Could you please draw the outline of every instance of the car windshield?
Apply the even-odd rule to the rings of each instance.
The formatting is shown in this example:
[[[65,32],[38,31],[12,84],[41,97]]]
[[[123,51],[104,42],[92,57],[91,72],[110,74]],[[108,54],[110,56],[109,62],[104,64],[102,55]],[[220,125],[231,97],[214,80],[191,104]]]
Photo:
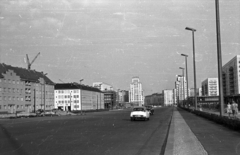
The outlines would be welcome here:
[[[133,111],[144,111],[144,108],[134,108]]]

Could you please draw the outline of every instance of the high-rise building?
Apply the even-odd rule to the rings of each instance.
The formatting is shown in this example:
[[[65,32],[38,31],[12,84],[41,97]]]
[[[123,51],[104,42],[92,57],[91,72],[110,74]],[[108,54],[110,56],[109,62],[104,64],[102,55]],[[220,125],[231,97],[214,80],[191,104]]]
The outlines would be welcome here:
[[[224,96],[229,95],[235,95],[240,94],[240,55],[237,55],[224,65],[222,69],[223,87],[223,92]]]
[[[163,94],[162,92],[164,100],[164,106],[168,106],[173,105],[173,98],[174,98],[173,94],[173,90],[163,90]]]
[[[219,78],[208,78],[202,82],[202,95],[205,96],[218,96],[219,94],[218,79]]]
[[[181,101],[185,99],[186,99],[187,95],[187,87],[185,77],[183,79],[183,76],[179,75],[178,74],[175,84],[176,94],[178,95],[176,95],[178,100]]]
[[[143,106],[144,104],[144,99],[143,92],[142,83],[140,81],[139,77],[133,77],[132,79],[132,83],[130,85],[129,98],[129,102],[133,103],[136,106]]]

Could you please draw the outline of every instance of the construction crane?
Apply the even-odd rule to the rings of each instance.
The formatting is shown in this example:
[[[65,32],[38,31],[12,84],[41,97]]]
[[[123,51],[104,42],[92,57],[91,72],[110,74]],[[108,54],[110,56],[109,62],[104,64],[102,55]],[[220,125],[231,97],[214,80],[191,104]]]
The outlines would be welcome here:
[[[60,79],[59,80],[59,81],[63,83],[65,82]]]
[[[29,60],[28,54],[26,54],[27,63],[28,67],[27,65],[29,71],[31,68],[31,66],[36,59],[40,54],[40,52],[39,52],[32,61],[31,64]]]

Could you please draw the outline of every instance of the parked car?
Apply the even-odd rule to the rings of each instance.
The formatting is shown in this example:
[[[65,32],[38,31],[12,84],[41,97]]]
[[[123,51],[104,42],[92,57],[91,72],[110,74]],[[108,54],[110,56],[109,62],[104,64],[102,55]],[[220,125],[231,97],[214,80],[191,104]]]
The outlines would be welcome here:
[[[134,107],[130,115],[130,120],[132,121],[140,119],[143,120],[149,120],[150,118],[150,112],[145,108],[147,107]]]
[[[150,113],[150,115],[153,115],[154,114],[154,110],[153,106],[149,105],[144,107],[146,107],[146,108]]]
[[[36,114],[31,112],[21,111],[22,112],[17,112],[16,115],[18,117],[26,117],[24,118],[31,117],[36,117]]]

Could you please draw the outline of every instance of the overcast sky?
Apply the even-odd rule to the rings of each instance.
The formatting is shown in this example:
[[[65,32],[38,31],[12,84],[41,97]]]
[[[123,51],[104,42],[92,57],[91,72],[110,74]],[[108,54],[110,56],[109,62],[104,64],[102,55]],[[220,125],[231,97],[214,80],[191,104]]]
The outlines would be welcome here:
[[[55,82],[60,83],[60,80],[66,82],[79,82],[80,79],[84,79],[83,83],[90,85],[94,82],[100,81],[111,84],[114,89],[129,89],[129,85],[133,76],[139,76],[142,83],[145,94],[159,93],[164,89],[173,89],[177,74],[183,74],[179,67],[185,67],[184,57],[180,56],[181,53],[189,55],[188,60],[189,87],[193,87],[193,81],[192,36],[190,31],[186,31],[184,27],[191,27],[197,29],[195,36],[197,81],[197,85],[200,86],[201,81],[209,77],[217,77],[217,64],[215,10],[215,0],[0,0],[0,62],[5,64],[27,68],[26,59],[27,53],[31,61],[40,51],[40,55],[30,68],[47,73],[49,78]],[[221,36],[223,65],[235,56],[240,53],[240,0],[220,0]]]

